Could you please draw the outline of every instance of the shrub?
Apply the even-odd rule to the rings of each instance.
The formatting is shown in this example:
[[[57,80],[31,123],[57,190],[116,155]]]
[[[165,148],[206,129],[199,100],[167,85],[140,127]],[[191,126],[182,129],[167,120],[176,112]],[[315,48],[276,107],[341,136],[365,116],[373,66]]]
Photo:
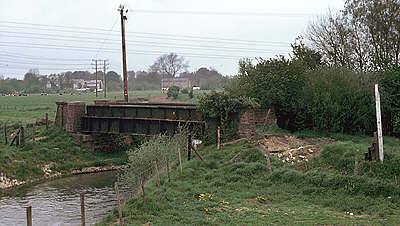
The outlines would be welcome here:
[[[183,88],[181,91],[182,94],[188,94],[189,92],[190,91],[186,88]]]
[[[169,87],[168,90],[167,94],[168,98],[178,99],[176,98],[178,97],[180,88],[176,86],[171,86],[173,87]]]
[[[193,89],[190,89],[189,93],[188,94],[189,98],[192,99],[193,99],[194,96]]]
[[[239,117],[239,114],[243,109],[259,107],[258,103],[252,99],[247,97],[235,97],[225,92],[219,92],[213,91],[207,94],[208,93],[202,94],[199,98],[199,110],[202,114],[203,118],[208,121],[208,129],[206,132],[206,143],[214,143],[216,138],[216,127],[220,126],[223,140],[224,141],[230,140],[238,137],[237,133],[237,129]]]

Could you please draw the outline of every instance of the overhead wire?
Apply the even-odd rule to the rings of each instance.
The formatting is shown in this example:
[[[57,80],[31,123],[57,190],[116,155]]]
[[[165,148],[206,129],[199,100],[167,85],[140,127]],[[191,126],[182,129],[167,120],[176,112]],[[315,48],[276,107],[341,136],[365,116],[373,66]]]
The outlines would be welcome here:
[[[0,21],[0,28],[1,26],[5,27],[19,29],[32,29],[41,30],[62,32],[77,33],[81,33],[103,35],[107,35],[107,33],[93,32],[89,32],[88,30],[96,31],[109,32],[109,30],[105,29],[92,28],[86,27],[63,26],[55,25],[50,25],[40,24],[26,23],[14,22]],[[290,44],[290,42],[275,41],[255,40],[238,39],[230,38],[208,37],[204,36],[186,35],[181,35],[161,33],[144,32],[132,31],[127,30],[127,33],[134,34],[152,36],[156,36],[164,38],[167,36],[172,37],[187,38],[199,40],[225,41],[238,42],[265,44]],[[20,26],[1,25],[2,24],[30,25],[34,27]],[[49,29],[49,27],[64,28],[64,30],[60,29]],[[44,27],[46,28],[38,28],[34,26]],[[117,32],[116,30],[112,32]],[[119,35],[118,33],[114,35]],[[177,39],[172,39],[175,40]]]
[[[76,51],[96,51],[96,49],[88,47],[77,46],[69,45],[56,45],[52,44],[30,43],[26,43],[10,42],[0,41],[0,46],[17,47],[38,48],[42,48],[63,50]],[[222,58],[226,59],[227,58],[231,59],[244,58],[250,58],[253,56],[247,55],[229,55],[196,53],[194,54],[191,53],[177,52],[177,54],[186,56],[190,57],[209,58],[218,58],[222,59]],[[166,53],[162,51],[142,50],[144,51],[129,51],[128,55],[129,54],[150,55],[158,55]],[[119,49],[103,48],[103,52],[116,53],[120,53]]]
[[[215,46],[194,45],[192,46],[185,45],[157,44],[157,42],[135,41],[129,41],[128,39],[127,43],[131,43],[131,44],[135,43],[136,45],[153,47],[166,48],[178,48],[182,49],[203,50],[226,51],[232,52],[243,51],[247,52],[266,53],[272,53],[276,52],[272,50],[260,49],[253,49],[238,47]],[[74,39],[56,38],[38,37],[26,36],[10,35],[6,35],[2,34],[1,36],[12,38],[33,39],[38,40],[61,41],[76,42],[83,43],[81,42],[88,43],[98,43],[97,41],[93,41],[85,39],[80,40]],[[120,44],[119,40],[111,39],[103,39],[105,41],[109,41],[108,44],[118,45]],[[104,42],[102,43],[104,47]],[[98,52],[101,49],[99,48]]]

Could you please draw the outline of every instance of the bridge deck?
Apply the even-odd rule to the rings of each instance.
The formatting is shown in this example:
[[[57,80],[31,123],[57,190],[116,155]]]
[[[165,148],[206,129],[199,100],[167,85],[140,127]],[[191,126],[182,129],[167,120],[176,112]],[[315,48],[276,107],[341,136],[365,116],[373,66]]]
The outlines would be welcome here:
[[[176,105],[166,104],[115,104],[113,105],[88,105],[86,115],[82,117],[82,132],[93,133],[118,134],[147,135],[153,135],[161,133],[173,134],[181,126],[186,127],[199,135],[204,133],[205,127],[205,123],[202,119],[201,115],[197,110],[196,105],[188,104],[180,104]]]

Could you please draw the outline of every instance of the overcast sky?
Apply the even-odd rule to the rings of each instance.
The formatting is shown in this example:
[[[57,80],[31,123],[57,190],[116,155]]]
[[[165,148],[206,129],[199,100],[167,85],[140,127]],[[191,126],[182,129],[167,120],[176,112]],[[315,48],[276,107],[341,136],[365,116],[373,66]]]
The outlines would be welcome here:
[[[335,11],[343,8],[344,0],[240,0],[127,0],[123,1],[113,0],[0,0],[0,76],[21,78],[31,68],[38,68],[41,74],[59,73],[68,70],[85,70],[92,71],[91,59],[109,59],[110,66],[108,70],[113,70],[121,74],[121,28],[118,7],[123,3],[128,9],[126,25],[127,35],[128,70],[147,70],[157,57],[166,53],[175,52],[184,57],[189,63],[189,71],[194,71],[201,67],[214,68],[225,75],[233,75],[237,73],[239,59],[245,57],[260,57],[267,58],[279,55],[287,55],[291,50],[290,45],[298,35],[304,35],[310,21],[330,10]]]

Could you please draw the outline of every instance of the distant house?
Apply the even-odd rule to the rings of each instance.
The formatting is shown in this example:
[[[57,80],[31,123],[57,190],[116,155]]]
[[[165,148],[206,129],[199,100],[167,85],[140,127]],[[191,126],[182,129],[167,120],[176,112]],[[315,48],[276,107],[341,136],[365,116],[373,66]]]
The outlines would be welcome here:
[[[191,84],[189,79],[187,78],[163,78],[161,81],[161,89],[164,90],[168,90],[169,87],[175,86],[179,87],[183,89],[184,88],[190,89],[191,88]]]
[[[46,86],[47,89],[51,89],[52,87],[52,85],[50,81],[47,81]]]
[[[96,88],[96,80],[89,80],[77,79],[73,79],[73,88],[78,91],[87,91],[91,89],[95,90]],[[102,91],[103,88],[103,84],[102,80],[97,80],[97,89],[98,91]]]

